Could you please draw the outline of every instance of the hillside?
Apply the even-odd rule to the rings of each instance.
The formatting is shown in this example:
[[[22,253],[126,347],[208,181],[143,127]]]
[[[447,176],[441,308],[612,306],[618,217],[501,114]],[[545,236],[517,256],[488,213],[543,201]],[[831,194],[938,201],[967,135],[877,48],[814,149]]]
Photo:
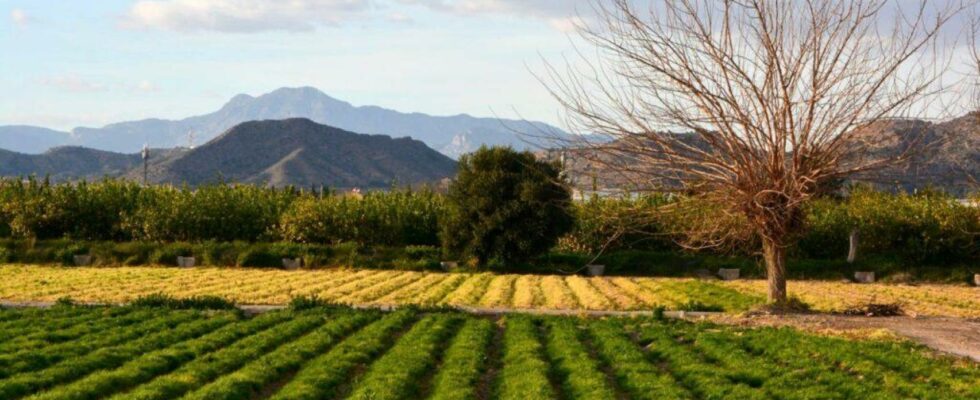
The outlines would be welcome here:
[[[152,182],[196,185],[220,180],[276,186],[293,185],[299,186],[322,185],[341,188],[358,187],[388,187],[394,184],[414,184],[437,181],[455,174],[455,161],[429,148],[422,142],[406,138],[393,139],[387,136],[358,134],[315,123],[307,119],[288,119],[245,122],[238,125],[206,144],[152,166],[149,175]],[[128,177],[137,178],[141,172],[133,170]]]
[[[72,140],[70,133],[37,127],[20,125],[10,125],[8,126],[0,126],[0,149],[7,150],[14,152],[32,154],[39,154],[55,147],[66,145]]]
[[[139,165],[140,161],[139,155],[122,154],[78,147],[56,147],[42,154],[24,154],[0,149],[0,176],[25,176],[34,175],[40,177],[48,176],[55,181],[60,181],[82,179],[96,179],[106,176],[117,176]]]
[[[958,118],[936,123],[917,120],[904,120],[884,121],[868,128],[864,134],[874,139],[866,142],[873,143],[865,150],[873,156],[893,156],[912,146],[918,149],[911,153],[912,158],[907,164],[856,176],[854,180],[868,182],[885,189],[898,189],[909,191],[931,187],[940,188],[958,195],[980,190],[980,117],[980,113],[973,113]]]
[[[508,145],[520,149],[537,147],[546,143],[516,133],[540,134],[544,132],[565,135],[561,130],[543,123],[489,118],[478,118],[467,115],[435,116],[418,113],[404,113],[375,106],[356,106],[329,96],[313,87],[283,88],[255,97],[244,94],[237,95],[215,112],[178,120],[149,119],[116,123],[99,128],[80,127],[73,129],[71,133],[51,131],[42,139],[36,132],[42,128],[19,126],[0,127],[0,147],[23,152],[39,152],[56,145],[73,145],[124,153],[136,153],[145,144],[155,147],[173,147],[204,143],[234,126],[246,121],[273,119],[303,118],[353,132],[389,135],[393,137],[412,137],[441,152],[455,158],[482,145]],[[37,144],[14,148],[12,143],[26,143],[38,140]],[[196,143],[188,143],[192,132]]]
[[[893,120],[883,121],[862,129],[855,137],[857,153],[871,157],[893,157],[914,145],[915,151],[909,152],[913,157],[905,164],[862,174],[852,177],[851,182],[869,183],[886,190],[914,191],[931,187],[938,188],[959,196],[980,190],[980,114],[975,113],[942,122],[931,122],[919,120]],[[564,152],[569,177],[578,188],[587,191],[594,187],[601,191],[614,191],[620,188],[649,187],[652,183],[648,174],[644,174],[642,166],[624,159],[615,159],[599,154],[601,161],[595,160],[590,151],[572,150],[560,151],[539,152],[542,157],[555,160]]]

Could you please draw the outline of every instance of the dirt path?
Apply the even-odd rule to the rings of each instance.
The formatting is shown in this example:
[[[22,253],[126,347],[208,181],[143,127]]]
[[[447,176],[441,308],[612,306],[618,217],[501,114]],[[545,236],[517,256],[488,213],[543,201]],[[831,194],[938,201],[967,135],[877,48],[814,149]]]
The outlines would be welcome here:
[[[970,358],[980,363],[980,320],[945,317],[872,317],[815,314],[811,315],[782,315],[748,316],[714,315],[706,318],[715,322],[744,326],[790,326],[813,332],[852,334],[856,336],[866,335],[867,331],[884,329],[902,337],[907,338],[941,352]]]

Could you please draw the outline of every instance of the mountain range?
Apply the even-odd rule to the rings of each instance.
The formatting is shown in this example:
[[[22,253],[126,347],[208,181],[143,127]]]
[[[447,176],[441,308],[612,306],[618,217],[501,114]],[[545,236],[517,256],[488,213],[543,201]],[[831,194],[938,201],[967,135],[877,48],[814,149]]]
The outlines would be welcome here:
[[[452,116],[434,116],[418,113],[404,113],[375,106],[355,106],[327,95],[312,87],[283,88],[255,97],[244,94],[236,95],[217,111],[178,120],[152,119],[114,123],[98,128],[80,127],[64,132],[37,127],[20,125],[0,126],[0,148],[23,153],[38,154],[58,146],[79,146],[120,153],[136,153],[145,144],[155,148],[191,147],[195,144],[206,142],[234,126],[246,121],[303,118],[348,131],[369,134],[382,134],[394,137],[411,137],[454,159],[483,145],[508,145],[518,149],[548,147],[547,141],[535,137],[546,136],[563,137],[566,132],[545,123],[491,118],[477,118],[465,114]]]
[[[852,176],[844,183],[866,183],[883,190],[912,192],[920,189],[937,188],[958,196],[980,192],[980,111],[944,121],[934,122],[912,119],[883,120],[862,128],[853,137],[859,153],[874,159],[893,159],[910,148],[911,158],[906,162]],[[652,181],[653,174],[643,174],[643,166],[625,158],[613,159],[583,147],[584,150],[555,150],[538,152],[541,157],[557,160],[560,156],[565,162],[567,175],[576,187],[586,190],[594,189],[601,192],[614,192],[623,188],[637,189],[678,186],[678,182],[668,180]],[[695,147],[703,147],[703,141],[699,136],[681,133],[679,140]]]
[[[205,144],[195,148],[151,149],[147,172],[148,182],[197,185],[222,181],[273,186],[308,186],[322,185],[335,188],[367,187],[374,188],[435,182],[454,175],[456,166],[454,160],[428,147],[422,142],[408,138],[392,138],[388,136],[359,134],[320,124],[304,118],[252,121],[239,124]],[[121,177],[139,181],[144,175],[141,154],[124,154],[74,146],[54,148],[38,155],[0,151],[0,176],[47,175],[56,181],[100,178],[104,176]]]

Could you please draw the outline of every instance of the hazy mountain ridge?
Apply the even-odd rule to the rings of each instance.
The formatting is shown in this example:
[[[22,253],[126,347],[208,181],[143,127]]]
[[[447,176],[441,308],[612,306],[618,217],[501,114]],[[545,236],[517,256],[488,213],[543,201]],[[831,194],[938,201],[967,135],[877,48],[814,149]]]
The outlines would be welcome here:
[[[938,188],[958,196],[980,191],[980,113],[972,113],[960,117],[940,122],[906,119],[884,120],[864,128],[854,137],[860,151],[871,158],[894,157],[912,146],[916,146],[909,161],[900,165],[864,173],[852,177],[849,181],[869,183],[883,190],[899,190],[908,192],[928,188]],[[541,157],[556,160],[564,153],[567,174],[575,186],[583,190],[616,190],[624,188],[631,189],[672,184],[650,180],[651,175],[642,173],[643,168],[626,160],[607,160],[601,153],[602,162],[594,161],[593,157],[577,153],[584,150],[552,150],[539,153]],[[698,141],[698,137],[690,136],[685,142],[693,143]]]
[[[216,112],[178,120],[150,119],[113,123],[100,128],[78,127],[69,133],[47,130],[61,135],[62,141],[50,145],[74,145],[124,153],[137,152],[145,144],[155,147],[174,147],[204,143],[239,123],[256,120],[307,118],[315,122],[354,132],[414,138],[453,158],[474,150],[481,145],[508,145],[521,149],[544,145],[546,141],[531,137],[545,132],[560,136],[568,134],[559,129],[543,123],[491,118],[478,118],[463,114],[452,116],[434,116],[418,113],[404,113],[375,106],[355,106],[329,96],[313,87],[282,88],[257,97],[243,94],[236,95]],[[26,142],[40,128],[20,126],[15,127],[7,126],[7,135],[19,134]],[[23,152],[39,152],[45,149],[43,145],[31,145],[14,149]],[[0,146],[13,140],[3,140],[4,131],[0,130]],[[188,140],[191,133],[196,137],[193,144]],[[530,134],[523,137],[518,132]]]
[[[456,162],[420,142],[409,138],[392,138],[388,136],[359,134],[315,123],[307,119],[251,121],[237,125],[206,144],[195,148],[151,149],[147,175],[150,182],[197,185],[221,181],[276,186],[306,186],[321,185],[338,188],[363,187],[389,187],[394,184],[407,185],[435,182],[455,174]],[[39,155],[25,154],[0,150],[0,176],[48,176],[55,181],[93,180],[108,176],[141,181],[143,177],[142,157],[138,154],[125,154],[72,146],[55,148]]]

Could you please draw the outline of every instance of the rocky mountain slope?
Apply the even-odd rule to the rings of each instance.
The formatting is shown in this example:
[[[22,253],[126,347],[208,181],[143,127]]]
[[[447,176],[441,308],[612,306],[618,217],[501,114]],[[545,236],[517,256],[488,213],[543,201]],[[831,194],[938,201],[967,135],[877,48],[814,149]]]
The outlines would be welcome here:
[[[170,158],[149,168],[149,178],[152,182],[196,185],[222,180],[233,182],[276,186],[293,185],[299,186],[322,185],[339,188],[360,187],[389,187],[394,184],[407,185],[437,181],[455,174],[455,161],[429,148],[422,142],[408,138],[395,139],[382,135],[363,135],[315,123],[309,119],[298,119],[254,121],[239,124],[208,143],[178,156]],[[132,171],[127,177],[137,178],[142,171]]]

